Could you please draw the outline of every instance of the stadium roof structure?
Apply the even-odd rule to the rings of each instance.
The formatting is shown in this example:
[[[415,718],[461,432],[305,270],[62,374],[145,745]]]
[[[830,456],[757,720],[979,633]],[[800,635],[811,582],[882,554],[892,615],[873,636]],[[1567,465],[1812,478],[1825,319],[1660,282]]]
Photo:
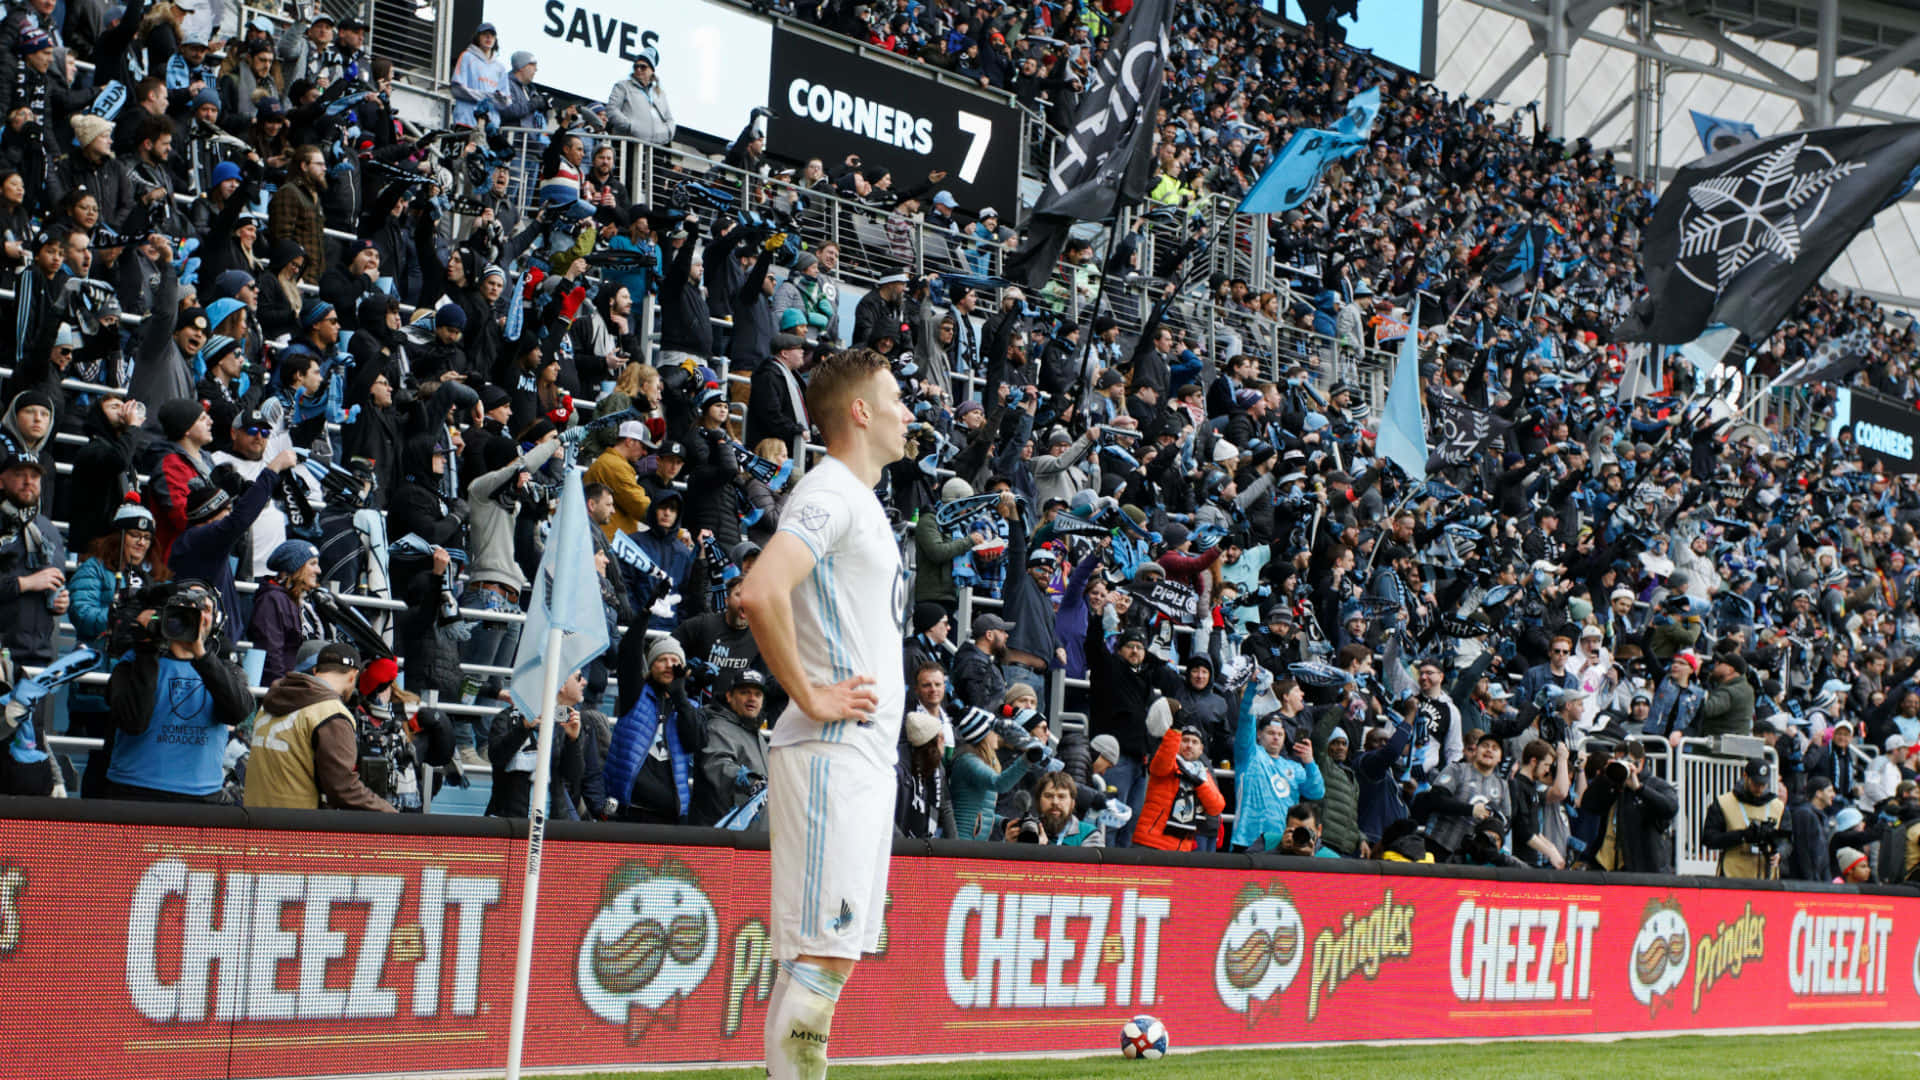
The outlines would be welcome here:
[[[1543,121],[1568,138],[1587,137],[1597,147],[1614,149],[1626,172],[1662,180],[1703,152],[1691,112],[1752,125],[1762,136],[1817,126],[1920,120],[1920,0],[1523,0],[1438,0],[1435,83],[1449,91],[1519,106],[1538,100]],[[1833,265],[1826,279],[1898,305],[1920,306],[1920,193],[1881,213]]]

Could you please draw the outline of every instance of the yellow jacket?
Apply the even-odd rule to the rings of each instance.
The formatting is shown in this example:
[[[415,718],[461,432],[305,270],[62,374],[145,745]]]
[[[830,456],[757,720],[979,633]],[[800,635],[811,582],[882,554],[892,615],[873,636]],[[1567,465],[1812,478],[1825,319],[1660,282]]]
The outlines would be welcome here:
[[[614,515],[603,529],[606,539],[611,540],[616,532],[633,532],[639,528],[650,505],[650,498],[639,482],[633,463],[627,460],[616,447],[610,447],[597,458],[585,473],[584,483],[601,483],[611,491],[615,505]]]

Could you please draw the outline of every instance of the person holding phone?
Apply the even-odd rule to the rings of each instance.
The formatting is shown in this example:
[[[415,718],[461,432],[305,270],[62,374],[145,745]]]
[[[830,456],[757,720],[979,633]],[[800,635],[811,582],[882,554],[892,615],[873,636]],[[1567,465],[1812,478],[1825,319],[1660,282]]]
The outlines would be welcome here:
[[[705,724],[685,691],[685,650],[676,638],[666,637],[655,639],[645,653],[645,672],[620,671],[621,717],[614,729],[604,768],[607,795],[619,804],[616,814],[618,820],[652,824],[684,824],[690,808],[697,755],[706,743]]]

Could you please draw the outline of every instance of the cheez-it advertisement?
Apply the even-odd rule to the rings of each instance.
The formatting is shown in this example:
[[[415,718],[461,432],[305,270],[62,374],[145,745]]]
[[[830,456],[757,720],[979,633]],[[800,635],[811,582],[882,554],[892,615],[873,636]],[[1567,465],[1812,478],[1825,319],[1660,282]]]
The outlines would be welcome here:
[[[995,1053],[1110,1049],[1116,1024],[1137,1011],[1161,1016],[1183,1048],[1386,1037],[1481,1037],[1920,1021],[1920,896],[1634,886],[1395,875],[895,856],[879,953],[863,961],[841,1002],[835,1057],[978,1053],[984,1026]],[[410,836],[12,821],[0,819],[0,1080],[138,1074],[153,1077],[267,1077],[499,1068],[507,1039],[524,845],[501,838]],[[528,1028],[528,1065],[542,1069],[670,1062],[755,1063],[776,963],[768,927],[767,854],[746,849],[550,839],[545,854]]]

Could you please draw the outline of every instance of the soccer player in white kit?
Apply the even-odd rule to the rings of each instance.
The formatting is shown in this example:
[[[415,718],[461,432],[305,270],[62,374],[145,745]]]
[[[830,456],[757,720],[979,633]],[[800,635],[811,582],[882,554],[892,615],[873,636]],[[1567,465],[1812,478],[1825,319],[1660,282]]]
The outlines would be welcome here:
[[[860,348],[829,357],[810,376],[806,412],[826,439],[827,455],[795,485],[778,528],[741,587],[740,600],[764,661],[791,699],[772,730],[767,804],[771,855],[771,924],[779,970],[769,1002],[763,1046],[770,1080],[818,1080],[825,1075],[830,1024],[841,989],[861,954],[876,950],[883,922],[896,793],[895,765],[906,692],[899,659],[908,590],[895,537],[875,492],[885,466],[903,456],[910,415],[884,355]]]

